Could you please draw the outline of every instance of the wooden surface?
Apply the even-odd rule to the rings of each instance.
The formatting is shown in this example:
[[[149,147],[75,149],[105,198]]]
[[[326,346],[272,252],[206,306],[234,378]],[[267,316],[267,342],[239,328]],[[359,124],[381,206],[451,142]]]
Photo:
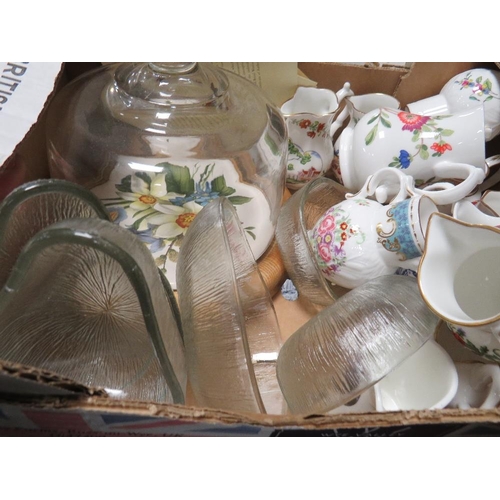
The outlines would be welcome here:
[[[268,249],[258,261],[258,266],[265,283],[273,297],[279,290],[286,278],[286,270],[283,262],[275,238]],[[283,199],[284,204],[291,196],[291,192],[286,188]]]

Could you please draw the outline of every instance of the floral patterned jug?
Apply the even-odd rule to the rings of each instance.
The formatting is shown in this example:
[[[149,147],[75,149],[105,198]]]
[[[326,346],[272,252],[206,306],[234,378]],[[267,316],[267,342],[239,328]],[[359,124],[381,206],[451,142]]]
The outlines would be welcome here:
[[[305,87],[299,87],[293,98],[283,104],[281,110],[286,119],[289,135],[287,169],[287,187],[292,190],[298,189],[311,180],[325,174],[330,169],[334,157],[333,136],[340,127],[348,116],[344,115],[338,120],[339,104],[346,96],[354,95],[349,83],[345,83],[342,89],[336,93],[331,90]]]
[[[125,63],[108,65],[83,75],[71,82],[58,93],[50,106],[47,127],[47,139],[51,176],[72,181],[90,188],[108,208],[113,220],[138,235],[149,249],[175,289],[175,268],[179,249],[184,235],[200,210],[212,199],[224,196],[234,205],[255,258],[259,258],[271,243],[285,187],[287,132],[283,116],[257,86],[242,77],[208,63]]]
[[[415,271],[419,263],[424,248],[426,227],[432,213],[439,211],[431,199],[425,196],[414,196],[407,198],[408,193],[406,176],[402,175],[391,169],[383,169],[369,178],[359,193],[347,195],[348,199],[333,206],[322,215],[309,233],[309,240],[318,265],[327,280],[346,288],[356,288],[370,280],[381,276],[395,274],[400,268]],[[400,181],[399,194],[386,205],[367,198],[383,194],[384,185],[391,177]]]

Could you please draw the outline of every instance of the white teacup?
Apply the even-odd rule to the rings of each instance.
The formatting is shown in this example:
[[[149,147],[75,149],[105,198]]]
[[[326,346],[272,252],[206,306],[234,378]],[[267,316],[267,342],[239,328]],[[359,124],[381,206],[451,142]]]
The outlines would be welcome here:
[[[484,107],[485,133],[485,140],[489,141],[500,133],[500,72],[487,69],[471,69],[455,76],[446,83],[438,95],[434,96],[411,103],[407,106],[408,111],[415,114],[431,116],[449,114],[453,114],[470,109],[482,103]]]
[[[467,196],[479,184],[484,180],[488,172],[487,160],[485,156],[484,125],[484,115],[482,105],[458,114],[432,117],[412,114],[400,110],[388,108],[379,108],[365,114],[353,128],[347,127],[341,132],[339,144],[338,163],[343,184],[351,191],[359,190],[369,176],[381,169],[389,167],[403,172],[413,178],[417,187],[425,185],[423,191],[427,191],[437,205],[445,205],[453,203]],[[464,179],[457,185],[451,182],[432,183],[437,179]]]

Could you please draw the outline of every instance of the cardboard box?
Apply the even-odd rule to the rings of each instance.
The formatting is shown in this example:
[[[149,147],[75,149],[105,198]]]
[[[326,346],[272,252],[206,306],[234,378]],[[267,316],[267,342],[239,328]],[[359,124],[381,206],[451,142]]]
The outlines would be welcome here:
[[[189,403],[185,406],[111,399],[101,391],[85,387],[47,372],[0,361],[0,435],[126,435],[277,436],[298,435],[367,436],[412,435],[477,435],[500,434],[500,407],[493,410],[458,410],[454,409],[379,413],[301,416],[248,414],[197,407]],[[299,63],[299,68],[320,87],[338,90],[348,80],[356,94],[383,92],[396,96],[404,107],[408,102],[436,94],[444,83],[456,74],[473,67],[500,67],[497,63],[415,63],[409,68],[370,68],[337,63]],[[313,316],[300,302],[288,302],[278,292],[273,299],[284,340]],[[447,328],[442,326],[440,332],[452,357],[456,354],[470,360],[481,360],[463,349],[457,342],[447,343]],[[500,142],[492,141],[490,147],[500,153]],[[70,79],[80,72],[72,67]]]

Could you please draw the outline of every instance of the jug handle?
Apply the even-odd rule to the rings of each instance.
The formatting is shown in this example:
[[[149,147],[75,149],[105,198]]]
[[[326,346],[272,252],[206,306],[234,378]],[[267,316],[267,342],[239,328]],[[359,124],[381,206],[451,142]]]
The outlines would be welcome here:
[[[414,183],[414,179],[410,176],[403,173],[399,170],[391,167],[384,167],[368,177],[360,191],[354,194],[350,193],[345,194],[347,199],[357,197],[366,198],[370,196],[375,196],[376,201],[382,204],[386,203],[389,197],[389,189],[386,182],[389,176],[396,177],[397,183],[399,186],[399,190],[395,196],[391,201],[391,203],[396,203],[402,201],[412,194]]]
[[[500,168],[490,177],[485,179],[485,180],[478,188],[481,193],[489,189],[499,182],[500,182]],[[489,157],[485,161],[487,171],[486,175],[488,175],[488,171],[494,166],[500,164],[500,154]]]
[[[350,115],[349,110],[345,105],[343,109],[341,112],[337,117],[330,127],[329,134],[332,139],[336,131],[341,128],[341,127],[345,121]]]
[[[345,97],[354,95],[354,93],[351,89],[350,84],[349,82],[346,82],[340,90],[336,92],[338,103],[340,103]]]
[[[332,139],[337,130],[342,126],[345,121],[350,115],[347,106],[345,106],[341,112],[337,117],[330,127],[329,134]],[[351,90],[349,82],[346,82],[342,88],[336,93],[338,104],[346,97],[354,96],[354,92]]]
[[[452,185],[453,187],[448,188],[450,184],[444,182],[435,184],[422,189],[411,187],[411,195],[423,195],[427,196],[437,205],[447,205],[452,204],[468,196],[484,179],[486,175],[488,167],[485,165],[484,169],[479,168],[469,164],[444,162],[434,167],[434,172],[436,177],[447,178],[459,177],[465,179],[457,185]]]

